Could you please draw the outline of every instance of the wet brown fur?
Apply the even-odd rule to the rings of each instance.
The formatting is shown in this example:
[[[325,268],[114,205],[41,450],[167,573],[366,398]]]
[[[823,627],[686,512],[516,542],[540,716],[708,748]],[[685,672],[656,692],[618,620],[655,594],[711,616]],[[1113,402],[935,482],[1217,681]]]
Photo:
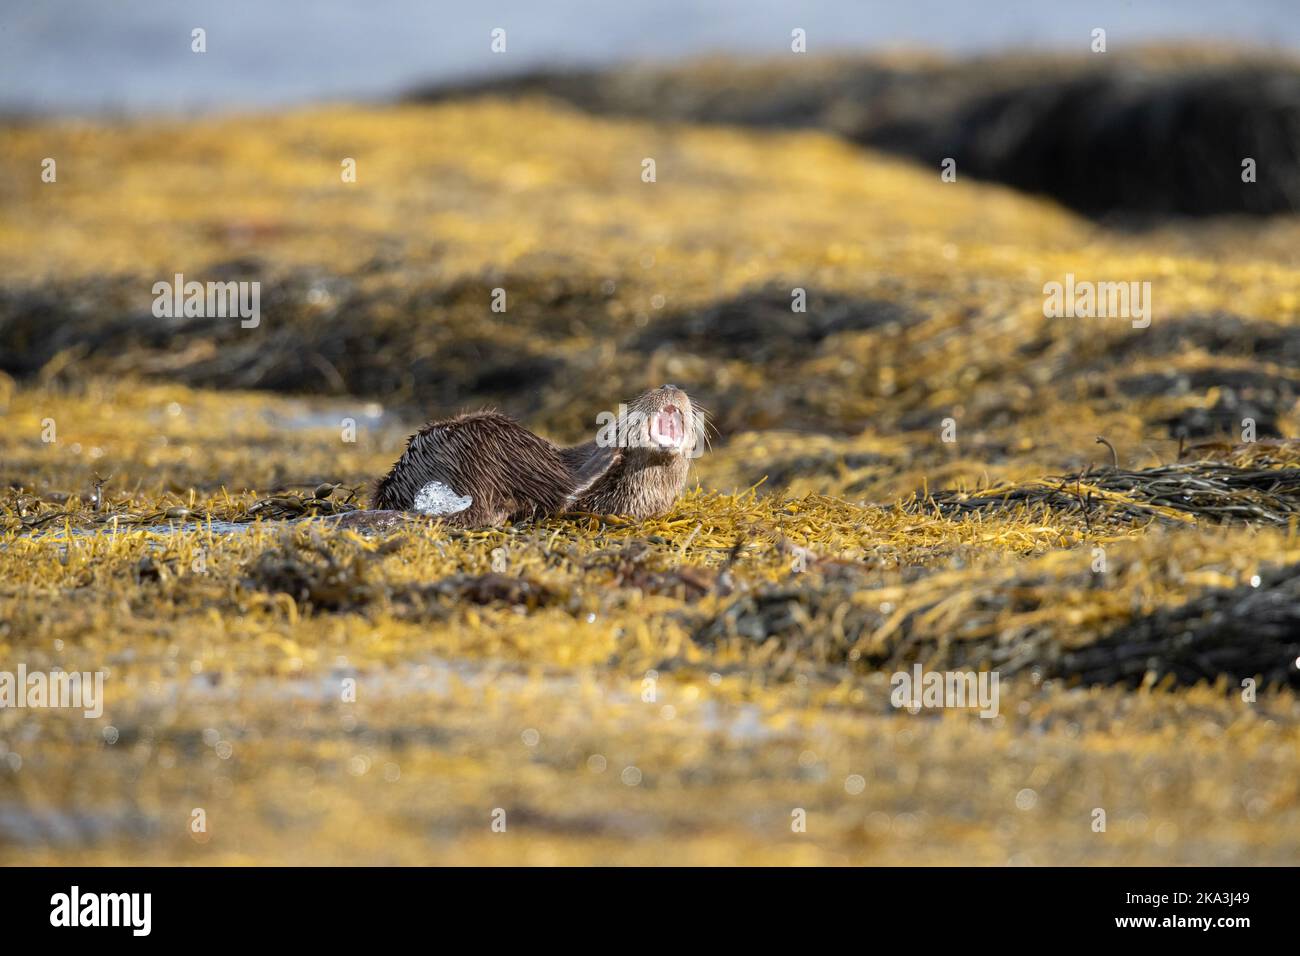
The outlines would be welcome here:
[[[434,480],[473,500],[468,510],[440,517],[455,527],[484,527],[573,511],[652,517],[670,510],[683,490],[690,460],[683,453],[651,447],[602,447],[594,441],[570,447],[559,447],[498,412],[484,411],[430,423],[410,438],[403,454],[376,487],[371,506],[376,509],[411,510],[418,490]],[[645,393],[628,408],[649,416],[669,404],[681,410],[686,436],[695,435],[697,415],[686,393],[669,385]]]

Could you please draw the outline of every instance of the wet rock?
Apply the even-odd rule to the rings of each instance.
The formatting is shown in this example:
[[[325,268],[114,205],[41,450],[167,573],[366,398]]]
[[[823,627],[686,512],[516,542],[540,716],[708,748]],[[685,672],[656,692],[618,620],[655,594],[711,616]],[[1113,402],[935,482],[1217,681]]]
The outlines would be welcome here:
[[[1300,565],[1292,564],[1261,573],[1257,584],[1211,589],[1183,603],[1141,615],[1084,648],[1063,653],[1057,668],[1060,674],[1087,683],[1117,683],[1135,686],[1150,677],[1159,680],[1171,675],[1178,683],[1212,682],[1221,674],[1235,679],[1258,678],[1265,685],[1276,683],[1300,688]]]

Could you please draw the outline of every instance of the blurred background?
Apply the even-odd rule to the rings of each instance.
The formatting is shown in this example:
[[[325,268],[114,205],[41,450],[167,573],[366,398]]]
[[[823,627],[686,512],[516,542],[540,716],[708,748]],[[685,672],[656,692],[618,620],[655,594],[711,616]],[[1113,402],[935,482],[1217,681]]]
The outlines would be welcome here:
[[[904,3],[815,0],[782,3],[771,0],[669,0],[640,6],[581,0],[456,3],[439,0],[292,0],[274,4],[245,0],[214,4],[193,0],[8,0],[0,17],[0,108],[15,111],[142,111],[266,107],[318,99],[391,96],[416,83],[488,77],[540,67],[609,65],[634,60],[663,61],[705,54],[770,55],[788,52],[791,28],[805,28],[814,53],[913,46],[960,54],[1018,51],[1086,50],[1091,28],[1104,25],[1117,49],[1157,41],[1194,39],[1221,45],[1235,43],[1292,49],[1300,44],[1300,17],[1288,0],[1148,2],[1144,0],[1008,0],[998,3],[922,0]],[[208,30],[209,56],[197,58],[178,40],[198,25]],[[499,25],[509,30],[508,56],[489,53],[488,32]]]

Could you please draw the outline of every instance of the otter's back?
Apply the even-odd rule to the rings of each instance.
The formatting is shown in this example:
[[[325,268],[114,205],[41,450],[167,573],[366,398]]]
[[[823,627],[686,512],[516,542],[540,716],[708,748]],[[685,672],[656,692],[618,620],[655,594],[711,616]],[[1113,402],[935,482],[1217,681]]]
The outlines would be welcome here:
[[[411,510],[418,493],[432,482],[439,482],[456,495],[472,499],[466,510],[444,516],[449,523],[465,527],[488,526],[558,512],[572,491],[573,478],[555,446],[497,412],[477,412],[428,424],[410,438],[403,454],[375,489],[372,506],[381,509]]]

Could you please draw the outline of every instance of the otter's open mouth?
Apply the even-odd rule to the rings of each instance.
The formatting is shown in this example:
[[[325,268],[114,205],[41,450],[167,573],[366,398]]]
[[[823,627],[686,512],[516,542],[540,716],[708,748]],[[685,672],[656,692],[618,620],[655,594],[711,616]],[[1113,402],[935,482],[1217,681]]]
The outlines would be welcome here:
[[[685,431],[683,415],[677,407],[672,405],[667,405],[652,416],[650,423],[650,432],[652,443],[663,449],[680,449],[684,443]]]

